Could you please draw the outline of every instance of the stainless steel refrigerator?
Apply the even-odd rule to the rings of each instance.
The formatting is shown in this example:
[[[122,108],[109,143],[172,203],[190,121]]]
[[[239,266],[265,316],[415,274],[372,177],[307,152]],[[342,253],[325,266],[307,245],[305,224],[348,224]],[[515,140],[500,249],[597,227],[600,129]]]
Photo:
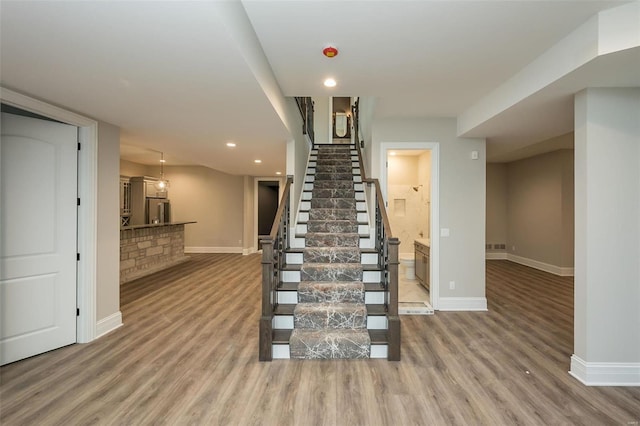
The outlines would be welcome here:
[[[171,221],[170,208],[170,203],[168,199],[164,198],[147,198],[146,215],[146,223],[152,224],[159,223],[167,223]]]

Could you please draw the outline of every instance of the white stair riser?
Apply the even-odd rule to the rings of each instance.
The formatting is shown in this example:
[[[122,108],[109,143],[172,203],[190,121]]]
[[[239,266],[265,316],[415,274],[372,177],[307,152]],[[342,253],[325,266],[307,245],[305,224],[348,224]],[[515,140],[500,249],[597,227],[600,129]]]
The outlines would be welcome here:
[[[272,347],[272,358],[275,359],[290,359],[290,354],[289,345],[287,344],[273,344]]]
[[[303,254],[301,253],[287,253],[286,256],[286,263],[291,265],[296,264],[302,264],[303,262]]]
[[[272,327],[275,329],[294,329],[294,324],[293,315],[275,315],[272,322]],[[367,316],[367,329],[386,330],[388,326],[387,318],[384,316]]]
[[[363,271],[363,282],[366,283],[379,283],[381,280],[381,275],[380,271]]]
[[[388,357],[388,345],[384,344],[372,344],[370,348],[371,352],[370,353],[370,358],[381,359],[387,359]]]
[[[362,264],[373,265],[377,264],[378,260],[378,255],[375,253],[364,253],[362,254],[361,255],[361,262]]]

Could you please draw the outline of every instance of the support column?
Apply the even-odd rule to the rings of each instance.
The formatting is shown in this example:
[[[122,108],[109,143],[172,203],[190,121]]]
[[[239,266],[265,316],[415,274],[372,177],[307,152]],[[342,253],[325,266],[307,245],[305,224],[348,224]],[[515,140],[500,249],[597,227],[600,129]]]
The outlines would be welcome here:
[[[575,280],[574,353],[571,357],[571,374],[586,385],[640,385],[640,88],[597,88],[583,90],[575,96]]]

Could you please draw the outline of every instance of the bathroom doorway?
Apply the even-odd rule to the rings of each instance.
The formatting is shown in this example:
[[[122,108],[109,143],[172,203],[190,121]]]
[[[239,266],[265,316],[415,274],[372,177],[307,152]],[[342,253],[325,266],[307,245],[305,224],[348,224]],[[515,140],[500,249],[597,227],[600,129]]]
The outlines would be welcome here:
[[[437,180],[437,144],[425,143],[383,143],[381,155],[383,162],[382,185],[393,236],[400,240],[399,253],[399,311],[404,314],[432,314],[437,307],[438,281],[438,238],[432,238],[437,228],[438,219]]]

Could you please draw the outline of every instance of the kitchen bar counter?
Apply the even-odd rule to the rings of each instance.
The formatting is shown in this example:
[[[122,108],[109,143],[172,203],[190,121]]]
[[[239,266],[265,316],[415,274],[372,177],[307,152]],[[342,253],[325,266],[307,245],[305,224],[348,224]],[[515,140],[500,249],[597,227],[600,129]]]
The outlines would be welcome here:
[[[162,270],[189,260],[189,257],[184,255],[184,225],[197,222],[178,222],[155,224],[137,225],[122,227],[120,233],[120,284],[125,283]]]
[[[160,227],[167,226],[180,225],[196,223],[198,223],[194,221],[187,221],[183,222],[174,222],[166,223],[150,224],[134,225],[121,227],[121,231],[123,230],[140,229],[145,228]]]

